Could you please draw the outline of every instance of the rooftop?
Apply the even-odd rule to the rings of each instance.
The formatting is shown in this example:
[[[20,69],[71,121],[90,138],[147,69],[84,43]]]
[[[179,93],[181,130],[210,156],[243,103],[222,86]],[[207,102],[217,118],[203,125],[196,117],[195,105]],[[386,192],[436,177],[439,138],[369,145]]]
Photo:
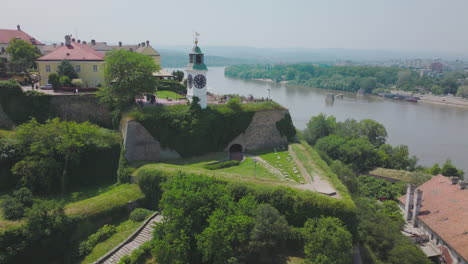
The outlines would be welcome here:
[[[451,179],[442,175],[435,176],[417,188],[423,192],[422,197],[422,205],[418,219],[428,226],[434,232],[439,236],[454,250],[466,260],[468,260],[468,190],[460,190],[458,184],[452,184]],[[403,204],[405,204],[406,194],[398,199]]]
[[[28,42],[34,45],[43,45],[43,44],[34,38],[23,31],[18,29],[17,30],[9,29],[0,29],[0,44],[7,44],[13,39],[18,38]]]
[[[37,61],[55,61],[59,60],[84,61],[100,61],[104,60],[104,54],[101,53],[89,47],[85,44],[80,43],[72,41],[71,40],[70,45],[57,45],[57,48],[49,53],[37,59]]]

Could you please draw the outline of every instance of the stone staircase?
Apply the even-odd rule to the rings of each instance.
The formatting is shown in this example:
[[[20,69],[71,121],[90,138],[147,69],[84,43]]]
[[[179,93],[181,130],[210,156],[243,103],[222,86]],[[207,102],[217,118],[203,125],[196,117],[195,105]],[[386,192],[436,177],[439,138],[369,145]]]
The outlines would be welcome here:
[[[131,252],[139,247],[144,243],[151,240],[153,231],[154,225],[162,221],[162,216],[156,213],[144,222],[143,224],[136,232],[129,236],[126,240],[110,251],[104,256],[102,258],[95,262],[95,264],[117,264],[123,256],[131,254]]]

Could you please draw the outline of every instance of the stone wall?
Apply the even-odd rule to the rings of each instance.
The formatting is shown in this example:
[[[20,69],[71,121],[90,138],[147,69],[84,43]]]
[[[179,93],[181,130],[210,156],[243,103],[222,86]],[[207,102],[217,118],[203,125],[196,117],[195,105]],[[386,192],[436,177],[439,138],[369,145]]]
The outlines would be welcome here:
[[[14,125],[14,124],[8,116],[3,110],[2,106],[0,104],[0,129],[11,129]]]
[[[154,137],[138,122],[134,120],[127,120],[122,127],[122,132],[124,140],[125,152],[125,157],[129,162],[136,161],[152,161],[156,162],[158,161],[174,159],[181,158],[180,154],[173,150],[169,149],[162,148],[158,140],[154,139]]]
[[[111,128],[112,126],[112,116],[109,108],[99,103],[98,100],[94,94],[89,94],[87,95],[58,95],[52,96],[50,103],[50,108],[51,112],[61,119],[79,122],[89,121],[89,122],[97,124],[104,127]]]
[[[255,113],[251,122],[246,131],[238,136],[226,146],[225,151],[229,151],[230,147],[235,144],[241,144],[243,151],[260,149],[271,148],[287,145],[288,143],[286,136],[282,136],[276,126],[276,122],[277,122],[284,118],[288,110],[271,110],[269,111],[260,111]]]

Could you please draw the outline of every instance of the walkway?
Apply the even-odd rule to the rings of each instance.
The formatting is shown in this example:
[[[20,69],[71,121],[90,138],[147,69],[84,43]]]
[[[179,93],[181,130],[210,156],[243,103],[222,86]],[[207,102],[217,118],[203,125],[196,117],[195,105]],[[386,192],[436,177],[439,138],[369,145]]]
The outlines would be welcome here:
[[[114,264],[118,263],[123,256],[131,254],[131,252],[139,247],[144,243],[152,239],[153,235],[152,236],[153,229],[155,224],[161,222],[163,217],[160,214],[156,213],[144,222],[140,228],[136,232],[129,236],[126,240],[110,251],[104,256],[93,264]]]

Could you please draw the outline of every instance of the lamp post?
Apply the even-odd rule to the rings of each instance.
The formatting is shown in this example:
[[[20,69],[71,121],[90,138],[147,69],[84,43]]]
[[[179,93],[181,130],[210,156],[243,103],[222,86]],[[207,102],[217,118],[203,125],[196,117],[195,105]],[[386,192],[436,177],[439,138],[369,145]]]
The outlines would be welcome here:
[[[270,88],[267,88],[268,92],[268,99],[271,100],[270,94],[271,90]]]

